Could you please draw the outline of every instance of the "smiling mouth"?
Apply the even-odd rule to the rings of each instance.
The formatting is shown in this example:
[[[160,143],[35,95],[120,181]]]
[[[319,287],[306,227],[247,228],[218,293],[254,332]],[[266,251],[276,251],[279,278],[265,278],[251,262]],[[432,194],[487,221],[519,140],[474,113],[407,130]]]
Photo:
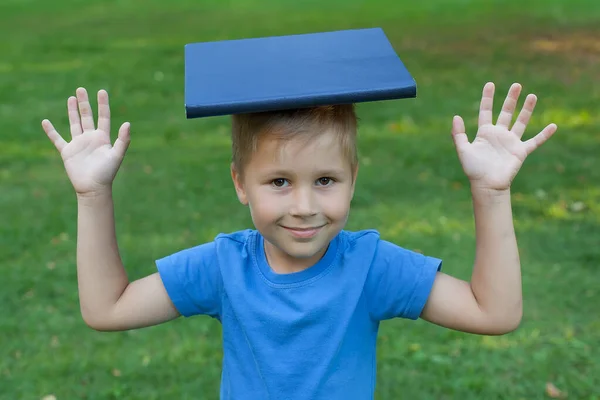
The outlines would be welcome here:
[[[281,226],[289,232],[294,236],[301,238],[309,238],[314,236],[325,226],[323,225],[315,227],[300,228],[283,226]]]

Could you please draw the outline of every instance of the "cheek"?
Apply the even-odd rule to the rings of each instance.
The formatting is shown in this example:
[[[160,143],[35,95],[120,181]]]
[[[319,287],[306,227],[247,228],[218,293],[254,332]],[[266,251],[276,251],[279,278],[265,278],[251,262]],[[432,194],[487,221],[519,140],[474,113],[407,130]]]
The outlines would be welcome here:
[[[341,190],[338,192],[329,194],[323,197],[322,202],[322,209],[324,213],[329,217],[333,219],[343,219],[347,217],[350,207],[350,190]]]
[[[278,219],[282,212],[282,208],[283,202],[281,198],[275,194],[271,193],[266,190],[259,190],[248,194],[249,196],[250,209],[254,218],[258,218],[262,220]]]

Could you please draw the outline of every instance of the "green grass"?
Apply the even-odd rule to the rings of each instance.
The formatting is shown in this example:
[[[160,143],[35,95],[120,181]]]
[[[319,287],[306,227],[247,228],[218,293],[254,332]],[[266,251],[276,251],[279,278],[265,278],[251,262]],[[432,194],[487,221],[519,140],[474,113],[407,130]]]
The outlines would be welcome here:
[[[183,109],[183,45],[187,42],[382,26],[419,84],[418,99],[364,104],[359,107],[361,170],[348,229],[378,228],[387,239],[444,259],[446,272],[468,279],[473,262],[474,234],[469,191],[449,137],[451,116],[463,114],[473,135],[481,86],[490,79],[500,88],[496,108],[513,80],[540,97],[538,108],[529,129],[530,135],[552,121],[560,125],[557,135],[528,159],[513,185],[516,227],[522,256],[525,305],[524,321],[518,331],[503,337],[485,337],[452,332],[426,323],[395,320],[383,324],[378,347],[378,399],[546,399],[545,383],[552,382],[571,399],[600,399],[600,114],[600,3],[595,0],[497,1],[441,0],[416,2],[339,0],[323,1],[173,1],[112,0],[103,2],[22,0],[4,0],[0,6],[0,316],[0,399],[40,399],[52,393],[57,399],[217,399],[221,364],[220,325],[201,317],[125,333],[98,333],[87,328],[79,315],[75,267],[76,202],[58,155],[38,125],[46,117],[66,131],[66,99],[80,85],[94,93],[102,87],[110,91],[115,126],[125,120],[132,122],[132,145],[114,185],[121,252],[132,280],[154,272],[153,259],[213,238],[215,234],[251,226],[247,210],[238,204],[228,175],[229,149],[227,117],[186,121]]]

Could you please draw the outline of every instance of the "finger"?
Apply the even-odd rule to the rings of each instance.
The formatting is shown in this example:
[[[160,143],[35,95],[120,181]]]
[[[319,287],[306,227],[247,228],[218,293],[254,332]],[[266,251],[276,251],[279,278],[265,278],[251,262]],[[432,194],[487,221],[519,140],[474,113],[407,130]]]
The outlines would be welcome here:
[[[52,142],[59,152],[62,152],[62,149],[68,144],[56,130],[50,121],[45,118],[42,122],[42,126],[44,130],[51,142]]]
[[[503,126],[508,128],[511,124],[515,108],[522,88],[520,84],[514,83],[510,88],[506,98],[504,102],[500,113],[497,121],[497,125]]]
[[[452,126],[452,135],[457,151],[469,144],[468,138],[465,132],[465,125],[463,119],[459,116],[454,116]]]
[[[119,158],[123,158],[126,152],[130,142],[130,123],[126,122],[120,128],[118,133],[118,137],[114,143],[113,150]]]
[[[528,154],[530,154],[544,143],[556,132],[557,128],[557,124],[551,124],[546,126],[543,130],[534,137],[524,142],[525,148]]]
[[[81,124],[77,103],[76,97],[72,96],[68,98],[67,105],[68,115],[70,126],[70,131],[73,138],[77,136],[82,134],[83,130]]]
[[[515,123],[511,131],[515,134],[520,138],[522,137],[528,124],[537,101],[537,97],[533,94],[529,94],[526,99],[523,107],[519,114]]]
[[[485,84],[480,105],[479,120],[479,126],[488,124],[492,124],[493,101],[494,93],[495,88],[493,82],[489,82]]]
[[[109,104],[108,93],[104,90],[100,90],[98,93],[98,115],[99,113],[98,122],[98,129],[103,131],[108,134],[110,131],[110,109]]]
[[[76,94],[78,102],[79,110],[81,117],[81,124],[84,132],[91,130],[95,130],[92,111],[91,106],[89,102],[88,95],[86,89],[82,88],[78,88],[76,91]]]

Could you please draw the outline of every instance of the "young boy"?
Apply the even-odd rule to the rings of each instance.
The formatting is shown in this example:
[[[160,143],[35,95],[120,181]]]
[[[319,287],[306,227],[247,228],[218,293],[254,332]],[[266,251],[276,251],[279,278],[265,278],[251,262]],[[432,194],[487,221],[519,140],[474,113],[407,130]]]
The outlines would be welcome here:
[[[130,124],[123,124],[112,147],[109,135],[110,116],[107,92],[98,92],[99,118],[96,128],[87,94],[82,87],[67,101],[72,141],[66,142],[46,119],[42,127],[61,155],[78,199],[77,268],[82,317],[92,329],[107,331],[134,329],[162,323],[184,315],[208,314],[222,322],[224,352],[221,391],[222,399],[372,399],[375,387],[375,347],[379,321],[396,317],[422,319],[452,329],[479,334],[498,335],[517,329],[522,313],[520,264],[511,213],[510,184],[526,158],[558,129],[552,123],[532,139],[520,141],[536,103],[536,96],[528,95],[514,125],[510,127],[521,86],[513,84],[495,125],[492,119],[494,85],[488,82],[483,89],[477,137],[469,143],[462,118],[454,116],[452,134],[463,169],[470,181],[476,224],[476,257],[471,282],[462,281],[440,272],[441,260],[409,251],[380,238],[375,230],[344,231],[359,169],[356,154],[356,119],[352,104],[233,116],[232,132],[233,146],[232,178],[239,201],[248,206],[256,229],[218,235],[212,242],[188,249],[157,261],[158,272],[132,283],[128,280],[116,243],[111,185],[130,142]]]

